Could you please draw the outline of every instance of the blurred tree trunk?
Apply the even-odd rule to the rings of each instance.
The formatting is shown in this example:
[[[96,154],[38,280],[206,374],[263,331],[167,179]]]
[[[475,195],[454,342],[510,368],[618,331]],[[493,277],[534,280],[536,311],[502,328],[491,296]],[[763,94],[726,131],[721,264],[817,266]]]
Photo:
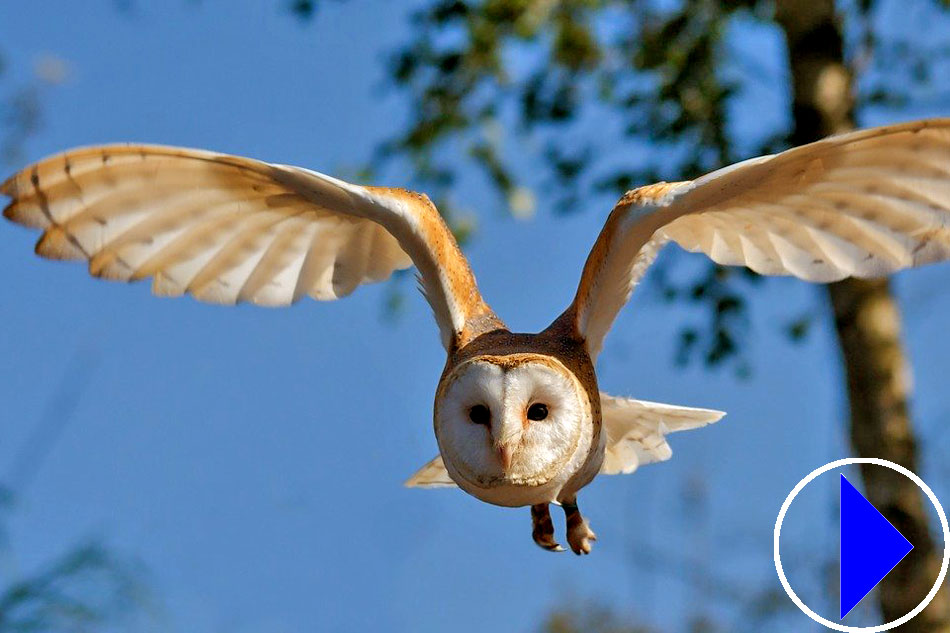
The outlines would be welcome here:
[[[848,279],[827,286],[846,372],[850,411],[850,440],[858,456],[884,458],[917,471],[917,443],[908,413],[910,369],[900,341],[900,314],[887,280]],[[786,37],[793,85],[794,146],[853,128],[853,77],[844,60],[842,32],[833,0],[777,0],[775,16]],[[879,584],[879,599],[884,622],[892,621],[911,611],[931,589],[940,567],[941,551],[935,545],[929,529],[927,509],[929,502],[913,482],[896,472],[872,465],[861,470],[868,499],[914,546],[913,551]],[[950,596],[943,590],[921,615],[899,628],[902,632],[950,632]]]

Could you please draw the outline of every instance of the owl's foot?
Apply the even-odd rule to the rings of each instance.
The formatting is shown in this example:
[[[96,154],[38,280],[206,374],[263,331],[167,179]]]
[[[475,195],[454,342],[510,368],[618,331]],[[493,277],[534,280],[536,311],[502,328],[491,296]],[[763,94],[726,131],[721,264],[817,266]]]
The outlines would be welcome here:
[[[585,555],[590,553],[592,546],[591,542],[597,540],[595,533],[591,530],[587,521],[581,514],[576,503],[576,499],[569,501],[563,501],[562,506],[565,513],[567,525],[567,538],[572,551],[578,555]]]
[[[536,544],[546,550],[554,552],[558,552],[565,551],[563,547],[554,540],[554,529],[553,522],[550,515],[548,504],[544,503],[531,506],[531,513],[533,529],[532,534],[533,539]]]

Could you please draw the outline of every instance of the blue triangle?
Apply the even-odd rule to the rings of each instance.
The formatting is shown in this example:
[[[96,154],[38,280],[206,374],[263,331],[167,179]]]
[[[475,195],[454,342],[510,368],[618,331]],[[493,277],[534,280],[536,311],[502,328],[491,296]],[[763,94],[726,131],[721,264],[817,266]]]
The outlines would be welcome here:
[[[841,474],[840,485],[840,551],[839,557],[840,569],[840,619],[844,618],[912,549],[913,545]]]

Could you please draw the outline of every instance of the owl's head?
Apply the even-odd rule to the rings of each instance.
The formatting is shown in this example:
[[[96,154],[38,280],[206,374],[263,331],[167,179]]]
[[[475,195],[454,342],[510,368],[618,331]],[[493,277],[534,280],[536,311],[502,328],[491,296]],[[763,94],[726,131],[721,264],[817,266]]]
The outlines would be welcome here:
[[[466,492],[498,504],[497,494],[488,492],[499,487],[541,487],[558,477],[587,447],[582,447],[582,432],[591,415],[587,395],[577,378],[559,361],[549,356],[525,353],[500,356],[477,356],[458,365],[443,378],[436,401],[434,423],[442,458],[450,475]]]

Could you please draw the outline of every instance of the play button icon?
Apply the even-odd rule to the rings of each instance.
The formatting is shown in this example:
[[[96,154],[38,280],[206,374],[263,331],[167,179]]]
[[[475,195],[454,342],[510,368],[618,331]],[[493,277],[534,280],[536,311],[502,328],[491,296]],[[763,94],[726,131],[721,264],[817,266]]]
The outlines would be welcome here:
[[[777,575],[790,600],[808,617],[827,628],[845,633],[881,633],[901,626],[919,615],[937,595],[950,569],[950,520],[933,491],[917,474],[898,464],[880,458],[852,457],[833,461],[813,470],[794,486],[782,504],[775,522],[773,533],[773,556]],[[870,626],[846,625],[842,620],[825,618],[808,606],[794,590],[784,569],[780,550],[782,527],[793,501],[806,487],[824,474],[858,465],[888,468],[910,479],[926,496],[936,512],[943,538],[943,553],[939,572],[928,594],[909,612],[889,622]],[[913,550],[913,545],[881,515],[879,511],[843,476],[839,476],[840,502],[840,535],[839,555],[840,571],[839,614],[842,619],[886,576]],[[798,517],[811,516],[807,513]]]
[[[840,619],[845,617],[914,547],[844,476],[840,474]]]

